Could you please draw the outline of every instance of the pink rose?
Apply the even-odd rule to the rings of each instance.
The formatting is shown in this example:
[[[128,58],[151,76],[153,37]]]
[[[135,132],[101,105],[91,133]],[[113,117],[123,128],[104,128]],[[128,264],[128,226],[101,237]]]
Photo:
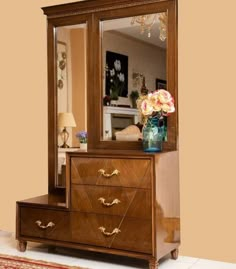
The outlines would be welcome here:
[[[170,103],[162,104],[162,108],[163,112],[168,113],[172,113],[176,110],[175,109],[173,102],[168,102]]]
[[[143,115],[147,116],[151,115],[153,111],[153,107],[150,101],[148,100],[143,100],[141,104],[141,110]]]

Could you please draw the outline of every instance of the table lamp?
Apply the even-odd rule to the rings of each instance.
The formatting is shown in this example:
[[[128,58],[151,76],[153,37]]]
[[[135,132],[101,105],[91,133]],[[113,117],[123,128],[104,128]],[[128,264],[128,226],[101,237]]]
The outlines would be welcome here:
[[[58,113],[58,127],[63,129],[60,133],[61,138],[63,142],[63,144],[59,147],[64,148],[69,148],[69,145],[67,143],[69,137],[69,133],[66,129],[66,127],[76,127],[76,122],[75,122],[73,114],[69,112]]]

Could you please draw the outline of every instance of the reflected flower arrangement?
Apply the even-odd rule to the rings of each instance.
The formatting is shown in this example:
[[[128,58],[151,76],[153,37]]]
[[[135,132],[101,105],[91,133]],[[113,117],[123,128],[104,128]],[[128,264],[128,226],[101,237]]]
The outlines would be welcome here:
[[[76,137],[79,139],[80,143],[87,143],[87,132],[85,131],[81,131],[77,133],[76,132]]]

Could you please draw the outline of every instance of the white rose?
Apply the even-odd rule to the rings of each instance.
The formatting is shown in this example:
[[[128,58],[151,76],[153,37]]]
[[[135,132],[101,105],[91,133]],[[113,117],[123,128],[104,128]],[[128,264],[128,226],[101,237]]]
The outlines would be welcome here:
[[[120,81],[123,82],[125,81],[125,78],[123,73],[121,73],[117,75]]]
[[[110,76],[114,76],[115,74],[115,72],[114,67],[111,71],[110,69]]]
[[[154,111],[156,112],[160,112],[162,109],[162,104],[157,101],[158,102],[152,103]]]
[[[168,103],[172,101],[172,97],[170,93],[168,91],[161,89],[159,90],[158,91],[158,95],[159,101],[163,104],[164,104]]]
[[[115,60],[114,65],[116,71],[120,71],[121,69],[121,64],[120,60]]]

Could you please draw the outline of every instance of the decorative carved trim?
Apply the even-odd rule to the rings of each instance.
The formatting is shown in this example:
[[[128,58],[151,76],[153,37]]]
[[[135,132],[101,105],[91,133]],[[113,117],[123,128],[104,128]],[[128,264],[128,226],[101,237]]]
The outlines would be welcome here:
[[[47,12],[47,8],[49,7],[41,8],[44,10],[44,14],[46,14],[48,19],[63,18],[69,16],[73,16],[91,13],[95,13],[105,11],[110,11],[116,9],[129,8],[127,7],[139,6],[147,4],[150,4],[162,2],[168,2],[165,0],[143,0],[145,1],[141,1],[135,2],[137,1],[127,2],[123,2],[115,4],[112,6],[105,5],[100,7],[91,7],[83,8],[83,10],[79,10],[79,8],[73,8],[73,10],[64,11],[60,11],[60,10],[53,12]],[[171,1],[176,1],[174,0],[168,0]],[[83,2],[84,3],[87,1]]]

